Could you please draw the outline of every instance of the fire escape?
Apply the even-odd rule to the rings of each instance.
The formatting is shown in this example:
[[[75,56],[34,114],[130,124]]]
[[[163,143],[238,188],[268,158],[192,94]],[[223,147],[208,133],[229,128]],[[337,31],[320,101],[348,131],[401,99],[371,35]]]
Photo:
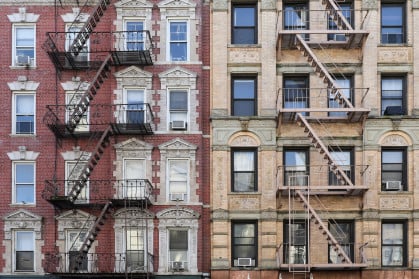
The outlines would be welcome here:
[[[348,1],[322,0],[320,10],[310,10],[307,5],[290,5],[284,4],[277,30],[278,37],[277,46],[279,52],[298,50],[324,84],[324,88],[284,88],[278,92],[278,103],[283,102],[279,109],[278,122],[279,132],[282,125],[297,124],[304,132],[310,143],[319,153],[324,163],[319,165],[283,166],[278,167],[278,194],[288,198],[289,225],[291,229],[293,216],[305,219],[303,234],[312,225],[322,234],[329,247],[329,253],[336,255],[336,261],[323,263],[311,262],[310,248],[298,246],[298,236],[293,240],[290,236],[296,232],[290,229],[288,242],[281,245],[278,250],[279,269],[295,273],[307,273],[314,269],[320,270],[359,269],[367,266],[363,251],[364,245],[357,246],[359,254],[355,255],[354,251],[350,254],[346,245],[341,242],[335,232],[331,232],[330,228],[321,213],[327,213],[325,208],[321,207],[321,196],[348,197],[361,197],[368,188],[360,184],[367,167],[363,166],[348,166],[346,161],[341,162],[331,148],[332,133],[328,127],[337,123],[351,125],[359,125],[361,131],[370,110],[362,107],[362,101],[369,90],[365,89],[343,88],[336,78],[339,70],[326,56],[330,50],[361,52],[368,33],[364,31],[354,29],[353,19],[355,14],[360,17],[361,12],[355,13]],[[310,247],[310,233],[301,241]],[[353,102],[355,93],[358,98],[362,99],[357,107]],[[323,63],[319,57],[328,61]],[[331,177],[334,183],[330,183]],[[312,7],[314,3],[309,3]]]
[[[45,270],[62,278],[79,276],[104,278],[108,276],[125,278],[129,274],[130,278],[149,278],[152,271],[152,255],[143,251],[144,263],[142,268],[132,271],[126,267],[128,260],[127,255],[108,253],[97,254],[88,252],[109,218],[112,208],[124,206],[136,206],[144,211],[152,202],[153,187],[148,179],[113,180],[105,179],[91,179],[92,174],[111,143],[112,136],[121,135],[152,135],[153,115],[150,105],[146,103],[112,104],[95,102],[105,84],[111,73],[113,67],[135,65],[140,67],[153,65],[151,36],[148,30],[95,32],[95,29],[111,6],[111,0],[99,0],[95,7],[85,5],[79,9],[90,14],[83,26],[78,26],[76,31],[47,33],[47,38],[43,46],[55,67],[59,78],[66,73],[85,73],[86,79],[80,85],[70,103],[48,105],[43,121],[56,137],[58,148],[62,147],[64,141],[69,140],[86,143],[71,173],[67,179],[54,179],[46,181],[42,197],[50,202],[58,210],[64,210],[85,208],[98,214],[93,220],[87,220],[83,227],[85,234],[75,251],[47,255],[45,261]],[[77,17],[72,26],[79,22]],[[91,224],[90,228],[85,226]]]

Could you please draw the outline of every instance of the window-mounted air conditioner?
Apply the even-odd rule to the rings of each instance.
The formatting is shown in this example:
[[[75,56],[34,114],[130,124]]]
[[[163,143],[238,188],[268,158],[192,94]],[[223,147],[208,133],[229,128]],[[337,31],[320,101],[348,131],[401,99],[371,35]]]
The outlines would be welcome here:
[[[30,63],[34,60],[29,56],[18,55],[20,56],[16,56],[16,61],[15,61],[17,66],[29,66],[33,63]]]
[[[184,201],[185,197],[186,194],[184,193],[170,193],[170,200],[173,201]]]
[[[173,261],[171,264],[171,269],[174,271],[182,271],[184,270],[184,266],[183,262],[179,261]]]
[[[235,266],[247,267],[248,266],[254,266],[254,262],[256,262],[251,258],[238,258],[238,259],[233,262],[235,262]]]
[[[384,115],[403,115],[403,110],[402,106],[387,106],[384,112]]]
[[[186,121],[180,120],[175,120],[171,122],[171,129],[174,130],[184,130],[186,129],[187,125]]]
[[[400,191],[401,189],[401,181],[386,181],[386,190],[396,190]]]

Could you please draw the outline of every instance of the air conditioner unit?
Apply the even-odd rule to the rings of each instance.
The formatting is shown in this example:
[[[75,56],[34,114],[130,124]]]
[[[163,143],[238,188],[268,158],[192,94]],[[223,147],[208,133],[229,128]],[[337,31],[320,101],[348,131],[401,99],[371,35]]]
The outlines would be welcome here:
[[[386,190],[396,190],[400,191],[401,189],[401,181],[386,181]]]
[[[170,200],[173,201],[183,201],[185,199],[185,195],[187,194],[183,193],[170,193]]]
[[[187,125],[186,121],[180,120],[176,120],[171,122],[171,129],[176,130],[185,130],[187,126]]]
[[[27,66],[31,65],[31,60],[33,61],[30,56],[26,56],[21,55],[17,56],[16,57],[16,65],[19,66]]]
[[[402,106],[387,106],[384,112],[384,115],[403,115],[403,110]]]
[[[238,258],[236,262],[235,260],[235,266],[240,266],[244,267],[249,266],[254,266],[254,260],[253,260],[250,258]]]
[[[334,34],[334,41],[346,41],[346,37],[345,34]]]
[[[179,261],[173,261],[171,265],[171,269],[174,271],[182,271],[184,270],[184,266],[183,262]]]

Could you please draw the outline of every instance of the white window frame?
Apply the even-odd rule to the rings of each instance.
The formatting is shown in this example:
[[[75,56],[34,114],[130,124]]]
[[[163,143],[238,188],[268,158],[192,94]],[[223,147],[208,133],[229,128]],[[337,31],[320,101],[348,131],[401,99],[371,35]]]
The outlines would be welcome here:
[[[189,119],[190,107],[190,90],[187,88],[169,88],[168,91],[167,106],[168,124],[167,122],[168,128],[168,130],[171,130],[171,125],[172,121],[177,120],[182,120],[186,122],[186,131],[188,128]],[[186,92],[187,100],[187,102],[186,111],[177,110],[172,110],[170,105],[171,99],[171,93],[177,91],[182,91]],[[172,119],[172,112],[174,113],[178,112],[179,116]],[[181,113],[184,114],[184,117],[180,117]]]
[[[66,123],[69,123],[70,119],[70,117],[78,104],[83,94],[82,92],[72,91],[67,91],[65,96],[66,100]],[[87,132],[89,131],[90,111],[90,106],[88,106],[87,110],[83,115],[76,127],[75,130],[77,132]],[[72,110],[70,106],[75,106]],[[76,100],[73,103],[72,100]]]
[[[170,236],[170,231],[175,231],[173,230],[182,231],[186,231],[187,233],[187,244],[186,261],[182,261],[182,264],[184,268],[185,269],[181,271],[188,271],[190,270],[189,265],[191,261],[190,257],[191,253],[190,251],[191,245],[191,239],[190,230],[188,227],[170,228],[171,227],[167,228],[167,237],[168,241],[167,244],[167,248],[168,270],[169,272],[174,271],[172,268],[172,263],[177,261],[172,261],[171,258],[171,254],[170,245],[171,241]]]
[[[190,197],[190,160],[187,158],[168,158],[167,161],[167,191],[168,195],[167,199],[170,201],[175,201],[171,199],[172,194],[183,194],[183,200],[179,201],[185,202],[189,201]],[[186,162],[186,171],[187,169],[186,178],[185,193],[179,192],[172,192],[171,187],[171,176],[170,172],[171,166],[171,162],[175,162],[173,161],[182,161]]]
[[[12,263],[13,261],[13,272],[23,273],[24,272],[32,273],[35,272],[36,268],[36,249],[35,232],[32,230],[14,230],[13,236],[14,241],[13,246],[13,258]],[[33,250],[31,250],[33,253],[33,270],[17,270],[17,261],[16,261],[18,249],[17,250],[18,238],[18,233],[28,233],[28,232],[32,233],[32,240]]]
[[[75,166],[80,167],[81,167],[81,171],[82,170],[84,166],[89,161],[84,161],[66,160],[65,163],[65,176],[68,180],[72,170]],[[75,202],[76,203],[88,203],[89,201],[89,195],[90,191],[89,178],[86,182],[86,183]],[[69,192],[70,191],[72,186],[69,185],[67,180],[65,184],[65,192],[67,196]],[[75,180],[77,180],[80,174],[76,175]],[[70,171],[70,165],[73,165],[73,168],[72,167]],[[81,197],[83,199],[78,199]]]
[[[66,230],[66,237],[65,241],[66,249],[65,247],[66,255],[66,266],[65,270],[66,270],[71,273],[70,266],[70,251],[78,251],[78,249],[73,250],[69,250],[71,249],[73,244],[70,240],[71,238],[70,234],[74,234],[73,233],[77,235],[77,239],[80,239],[80,233],[84,233],[86,238],[88,235],[88,231],[86,230],[79,230],[70,229]],[[91,271],[91,266],[90,264],[92,259],[91,258],[91,254],[87,254],[87,270],[82,270],[85,271]],[[78,241],[80,246],[79,248],[81,247],[82,241]]]
[[[147,194],[146,192],[147,190],[146,188],[147,186],[144,182],[144,187],[139,194],[129,194],[128,187],[128,181],[126,180],[134,180],[146,179],[146,162],[147,162],[145,158],[123,158],[123,176],[124,184],[123,182],[124,187],[119,194],[121,194],[121,197],[126,198],[145,198]],[[144,168],[142,174],[141,172],[141,177],[131,178],[127,178],[127,168],[126,163],[129,161],[137,161],[142,163]]]
[[[13,167],[12,174],[13,179],[12,186],[13,191],[12,196],[12,203],[15,204],[27,204],[32,205],[36,204],[36,163],[33,161],[13,161],[12,163]],[[33,202],[29,203],[23,202],[17,202],[17,175],[16,166],[19,165],[32,165],[33,167]]]
[[[124,231],[123,242],[123,247],[125,255],[125,259],[123,270],[129,272],[135,272],[140,271],[135,269],[130,269],[127,262],[128,260],[128,253],[127,255],[128,247],[128,231],[137,231],[137,232],[142,234],[142,244],[139,243],[139,247],[140,246],[142,245],[143,249],[143,269],[139,269],[142,271],[145,269],[147,262],[147,256],[148,258],[147,251],[147,241],[146,232],[144,227],[125,227]],[[135,251],[142,251],[140,250],[132,250]]]
[[[144,18],[125,17],[123,20],[123,28],[124,32],[127,32],[127,24],[131,22],[136,22],[140,23],[140,21],[143,25],[143,31],[146,30],[146,22]],[[146,33],[144,32],[142,32],[142,40],[143,46],[141,50],[145,50],[146,45]],[[128,50],[128,48],[127,43],[129,42],[128,37],[128,33],[127,33],[123,35],[125,39],[124,40],[124,50]],[[142,42],[138,40],[137,40],[134,42]]]
[[[24,92],[21,91],[17,92],[13,92],[12,109],[12,134],[17,135],[35,135],[36,133],[36,97],[35,92]],[[16,124],[17,126],[17,96],[25,96],[23,95],[32,96],[33,98],[33,132],[31,133],[17,133]]]
[[[169,18],[171,19],[167,19],[167,39],[166,50],[167,48],[166,54],[167,52],[166,59],[167,61],[176,62],[185,62],[190,61],[190,40],[191,42],[190,35],[190,20],[187,18]],[[183,60],[172,60],[171,49],[171,42],[172,44],[171,37],[171,27],[171,23],[173,23],[176,22],[186,23],[186,29],[187,27],[186,34],[186,58]],[[183,43],[185,42],[183,41],[178,41]]]
[[[29,23],[23,24],[15,24],[17,23],[13,24],[13,28],[12,37],[13,35],[12,42],[12,66],[19,67],[25,67],[30,66],[32,67],[36,65],[36,24],[27,24]],[[18,51],[17,40],[17,29],[19,29],[20,28],[33,28],[33,35],[34,39],[33,40],[33,57],[29,57],[29,65],[19,65],[17,62]],[[27,46],[24,48],[31,48],[31,46]]]
[[[88,62],[90,59],[90,39],[88,39],[85,43],[83,49],[79,53],[74,59],[80,62]],[[78,32],[79,31],[83,28],[83,24],[79,24],[75,25],[71,23],[72,24],[66,24],[65,28],[66,32]],[[68,51],[70,50],[70,44],[73,42],[77,35],[78,34],[74,33],[74,37],[71,37],[69,33],[66,34],[65,43],[65,50]],[[78,31],[69,31],[70,29],[71,28],[78,29]],[[87,53],[85,54],[82,53]]]
[[[138,87],[124,87],[123,90],[123,104],[120,109],[121,109],[120,115],[119,117],[119,121],[124,124],[128,124],[128,118],[127,114],[128,110],[128,92],[131,91],[142,91],[143,93],[143,108],[142,106],[144,117],[144,123],[148,122],[147,115],[146,99],[147,91],[146,93],[146,88]]]

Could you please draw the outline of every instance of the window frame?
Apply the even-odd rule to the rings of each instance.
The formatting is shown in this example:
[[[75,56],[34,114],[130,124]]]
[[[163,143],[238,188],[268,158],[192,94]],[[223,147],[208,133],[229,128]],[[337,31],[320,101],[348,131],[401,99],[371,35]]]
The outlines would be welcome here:
[[[399,115],[406,115],[407,113],[407,106],[406,102],[407,94],[407,79],[406,75],[382,75],[381,78],[381,84],[380,82],[381,88],[380,94],[381,102],[381,115],[385,116],[386,115],[394,115],[392,114],[386,114],[385,112],[387,107],[390,107],[388,106],[384,107],[383,101],[387,100],[388,101],[393,101],[391,102],[397,101],[401,102],[401,114],[396,114]],[[382,82],[387,80],[396,80],[401,81],[402,86],[401,90],[385,90]],[[388,97],[384,98],[383,93],[386,91],[401,91],[401,97],[393,96]]]
[[[183,201],[187,201],[189,200],[190,184],[190,160],[187,158],[168,158],[167,161],[167,186],[168,200],[171,201],[171,195],[175,194],[182,195],[183,195]],[[186,179],[185,181],[181,180],[173,180],[171,177],[171,167],[172,167],[171,163],[175,161],[181,161],[186,164],[185,165],[187,173],[186,174]],[[185,193],[173,191],[171,190],[173,181],[174,182],[180,182],[185,184]]]
[[[338,75],[334,77],[334,81],[339,88],[340,86],[341,92],[348,100],[352,105],[356,105],[355,104],[354,80],[353,75],[346,74],[344,75]],[[331,90],[328,90],[328,108],[340,108],[339,102],[334,99],[335,95],[334,93],[333,96]],[[335,116],[342,117],[347,117],[347,113],[345,112],[330,112],[329,111],[328,116],[335,117]],[[349,82],[349,87],[342,87],[341,86],[342,83],[347,83],[345,82]]]
[[[14,233],[14,243],[13,248],[14,252],[13,263],[13,272],[35,272],[36,268],[36,256],[35,258],[36,252],[36,247],[35,232],[31,230],[15,230]],[[18,269],[18,259],[17,261],[18,253],[19,251],[26,252],[32,252],[33,261],[31,270],[27,269]],[[32,235],[32,250],[18,250],[18,242],[19,244],[18,235],[20,233],[31,233]]]
[[[37,32],[36,28],[36,24],[26,23],[13,23],[12,28],[12,32],[13,36],[12,41],[12,66],[17,67],[25,67],[29,66],[34,67],[36,64],[36,32]],[[17,45],[17,31],[18,29],[22,29],[25,28],[29,28],[33,29],[33,46],[26,46],[20,47],[24,49],[29,48],[33,49],[33,57],[31,57],[31,55],[22,55],[25,56],[29,56],[29,65],[25,64],[26,65],[21,65],[17,62],[18,52],[19,47]]]
[[[123,87],[123,104],[121,108],[122,110],[122,120],[121,118],[122,123],[129,125],[129,124],[136,125],[145,123],[149,120],[147,119],[146,94],[146,88],[137,87],[139,88],[133,87]],[[129,103],[128,99],[129,97],[128,95],[134,94],[135,92],[140,93],[141,91],[142,97],[142,102]],[[130,121],[131,118],[130,115],[139,115],[132,119],[140,119],[138,120]],[[129,106],[137,106],[133,108]],[[136,94],[139,95],[141,94]],[[142,122],[141,120],[142,117]]]
[[[258,44],[258,7],[257,3],[251,3],[232,3],[231,10],[231,43],[234,45],[253,45]],[[254,21],[254,25],[237,25],[237,27],[235,23],[236,21],[236,15],[235,10],[242,8],[251,8],[253,9]],[[236,31],[240,31],[238,30],[247,30],[247,32],[253,32],[253,38],[247,42],[243,42],[238,39],[236,33]]]
[[[70,23],[72,24],[66,24],[65,27],[66,32],[65,45],[65,49],[66,51],[70,51],[70,46],[74,40],[77,36],[77,35],[83,27],[83,24],[74,24]],[[90,60],[90,39],[88,39],[84,44],[82,49],[76,57],[72,52],[71,55],[75,62],[79,63],[80,66],[83,66],[88,67],[88,64]],[[70,29],[74,29],[72,30],[70,32]],[[65,62],[69,63],[67,60]]]
[[[334,237],[345,252],[349,249],[349,253],[347,253],[347,255],[351,260],[353,263],[355,259],[354,247],[355,249],[354,241],[355,243],[355,224],[353,220],[329,220],[328,224],[328,228],[330,232]],[[344,232],[343,230],[342,233],[346,233],[349,234],[347,241],[341,241],[338,235],[332,234],[338,230],[333,230],[332,226],[334,225],[338,226],[342,231],[342,228],[340,224],[349,226],[349,232]],[[343,263],[340,261],[335,262],[331,259],[333,253],[335,253],[336,260],[339,259],[336,252],[334,251],[334,247],[330,244],[328,244],[328,263]]]
[[[172,126],[172,122],[175,121],[185,121],[185,129],[187,129],[188,125],[190,106],[189,101],[190,98],[189,89],[185,88],[169,88],[168,91],[168,98],[167,102],[168,102],[167,108],[168,112],[168,129],[175,130]],[[185,108],[172,108],[172,93],[184,93],[186,96],[186,103]]]
[[[138,269],[129,269],[133,267],[129,265],[130,261],[129,259],[128,252],[133,251],[133,255],[135,255],[135,251],[138,251],[138,256],[141,257],[141,250],[142,252],[142,256],[143,256],[142,263],[140,258],[139,259],[136,263],[140,265],[138,270],[144,270],[145,267],[147,262],[147,253],[146,255],[147,247],[146,232],[144,228],[138,227],[126,227],[124,230],[124,251],[126,260],[124,270],[127,271],[131,271],[131,272]],[[142,245],[143,250],[139,249],[138,250],[132,249],[127,249],[129,248],[133,248],[134,245],[130,247],[128,247],[131,242],[130,238],[129,237],[129,232],[136,232],[138,236],[133,236],[138,238],[137,239],[141,240],[141,243],[137,243],[137,245],[140,249]],[[131,262],[135,263],[135,261]]]
[[[283,151],[284,178],[283,185],[286,186],[308,186],[310,174],[310,160],[309,155],[310,155],[308,147],[285,147]],[[303,171],[302,167],[300,171],[299,167],[304,165],[288,165],[287,162],[287,153],[292,153],[304,153],[305,161],[304,169]],[[300,185],[289,185],[288,173],[292,174],[295,173],[301,173],[299,172],[304,172],[303,176],[305,176],[308,178],[301,180],[297,179],[295,180]],[[293,176],[297,177],[298,176],[292,175]]]
[[[350,25],[354,28],[354,23],[355,21],[354,16],[354,12],[353,7],[354,3],[352,1],[350,2],[346,2],[346,1],[343,3],[339,3],[338,7],[340,7],[340,10],[342,14]],[[327,37],[328,41],[346,41],[346,37],[345,34],[328,34]],[[328,20],[327,26],[327,30],[337,30],[339,29],[336,24],[331,15],[329,15]],[[338,38],[337,36],[344,36]]]
[[[284,75],[283,78],[283,105],[282,103],[283,108],[310,108],[310,79],[309,75]],[[304,84],[305,87],[291,87],[286,83],[291,82],[294,84],[299,83]],[[292,101],[299,98],[302,98],[306,100],[304,102],[298,101],[300,102]],[[292,90],[296,90],[297,96],[294,96],[294,93],[290,92]],[[307,116],[310,114],[307,112],[302,112],[303,115]],[[290,99],[289,97],[292,93],[292,97]]]
[[[383,180],[383,173],[397,173],[401,175],[401,191],[408,191],[408,178],[407,173],[408,169],[407,154],[407,148],[405,147],[382,147],[381,150],[381,191],[388,191],[390,192],[394,190],[392,190],[386,189],[386,182],[389,181],[393,181],[391,180]],[[401,153],[402,158],[401,159],[401,163],[385,163],[383,157],[383,152],[388,152]],[[391,170],[388,171],[384,170],[385,166],[385,164],[397,164],[401,165],[401,170],[397,171]]]
[[[134,30],[131,32],[142,31],[146,30],[146,23],[144,19],[140,18],[127,18],[127,17],[123,19],[123,26],[124,30],[126,33],[124,43],[124,49],[128,51],[141,51],[145,50],[145,34],[144,32],[140,32],[140,34],[136,33],[138,34],[133,33],[133,38],[134,39],[130,40],[130,30],[128,30],[128,24],[133,23],[138,24],[142,24],[142,29],[140,30]],[[135,47],[131,48],[127,45],[130,43],[134,43]],[[140,47],[136,47],[139,45],[140,43]]]
[[[251,258],[254,263],[251,267],[258,267],[258,224],[257,220],[233,220],[231,223],[231,262],[233,267],[238,266],[238,258]],[[239,225],[248,225],[253,226],[253,236],[246,237],[240,236],[235,236],[236,229],[237,231]],[[253,250],[247,253],[254,254],[250,257],[247,255],[241,256],[244,255],[240,253],[234,249],[240,247],[245,248],[247,247],[251,249],[253,246]],[[241,238],[245,238],[250,240],[252,239],[251,243],[236,243],[235,239],[236,240]]]
[[[12,115],[12,134],[15,135],[35,135],[36,133],[36,96],[35,92],[23,92],[19,91],[19,92],[15,91],[17,92],[13,92],[13,96]],[[18,96],[31,96],[32,98],[32,113],[34,114],[22,114],[18,115],[17,112],[17,108],[18,102],[17,100]],[[23,133],[18,133],[17,124],[18,126],[18,121],[17,121],[19,116],[32,117],[32,131],[31,131],[27,133],[21,132]]]
[[[257,96],[258,90],[257,75],[233,75],[231,79],[231,116],[257,116]],[[243,98],[236,98],[237,93],[238,89],[235,83],[241,81],[253,82],[253,98],[247,98],[239,96]],[[239,104],[243,104],[243,103],[250,107],[254,110],[248,114],[245,113],[241,114],[240,112],[236,113],[235,110],[240,108]]]
[[[167,32],[167,58],[166,56],[167,61],[176,62],[185,62],[190,61],[190,20],[187,18],[169,18],[167,21],[167,27],[168,25]],[[171,35],[172,34],[171,29],[171,24],[173,23],[184,23],[186,26],[186,39],[184,40],[172,40]],[[181,44],[185,44],[186,52],[186,56],[183,60],[182,58],[178,59],[174,59],[172,55],[172,44],[176,44],[174,43]]]
[[[407,244],[408,239],[407,234],[408,226],[407,221],[403,220],[383,220],[381,223],[381,263],[382,267],[405,267],[407,266],[408,256],[408,242]],[[387,225],[401,225],[402,227],[402,238],[401,243],[395,243],[387,244],[383,242],[385,242],[385,238],[384,237],[385,231],[384,226]],[[397,247],[402,249],[401,257],[403,262],[399,265],[396,265],[384,264],[384,256],[387,252],[385,248],[387,247],[391,247],[395,248]],[[391,241],[394,242],[394,240]],[[393,251],[390,252],[393,253]],[[392,234],[394,233],[389,233]]]
[[[190,252],[191,245],[190,241],[191,237],[189,228],[185,227],[181,227],[177,228],[169,227],[171,228],[167,228],[167,237],[168,241],[167,246],[167,251],[168,267],[169,271],[173,271],[172,266],[173,262],[179,262],[179,260],[172,260],[172,253],[179,252],[184,252],[185,254],[185,261],[180,261],[182,262],[183,270],[180,271],[188,271],[189,269],[191,250]],[[184,249],[172,249],[171,232],[175,232],[173,231],[179,231],[186,232],[186,243],[186,250]]]
[[[66,123],[70,123],[70,118],[73,113],[77,107],[78,104],[83,95],[82,91],[66,91],[65,95],[66,103]],[[77,132],[88,132],[90,128],[90,107],[89,105],[86,111],[85,111],[76,127],[74,131]]]
[[[67,193],[72,189],[69,187],[72,187],[69,180],[73,180],[77,181],[84,167],[84,165],[88,163],[88,161],[86,160],[66,160],[65,163],[65,176],[67,180],[65,184],[65,192],[67,196]],[[76,198],[75,203],[80,203],[80,204],[89,202],[90,190],[90,186],[89,184],[90,178],[88,178],[85,184],[85,185],[79,194],[77,200]],[[75,179],[69,179],[69,177],[72,173],[75,167],[79,168],[80,172],[73,178]]]
[[[12,198],[12,204],[16,204],[23,205],[21,204],[28,205],[35,205],[36,203],[36,163],[33,161],[13,161],[12,164],[13,171],[12,174],[13,178],[12,187],[13,191]],[[24,185],[28,185],[33,187],[32,196],[33,194],[33,200],[32,202],[28,202],[24,201],[20,202],[17,201],[18,196],[17,187],[18,189],[18,184],[23,184],[17,182],[18,176],[17,178],[18,173],[17,169],[16,169],[18,165],[31,165],[33,168],[33,183],[24,183]]]
[[[381,44],[405,44],[406,42],[406,32],[407,28],[406,19],[406,2],[381,2],[380,13],[380,28]],[[396,7],[401,8],[401,25],[385,25],[384,22],[383,7]],[[388,35],[391,33],[386,33],[387,35],[387,39],[384,39],[383,27],[384,28],[388,28],[401,29],[401,36],[400,40],[396,39],[396,42],[389,42]],[[391,34],[394,35],[398,35],[396,34]]]
[[[308,0],[306,1],[300,1],[292,2],[290,1],[283,3],[283,14],[284,12],[283,21],[283,30],[310,30],[310,13]],[[289,14],[301,12],[303,11],[305,12],[304,19],[301,20],[302,17],[296,17],[292,16],[291,20],[289,20]],[[300,34],[305,41],[309,40],[310,36],[309,34]],[[294,24],[294,18],[297,18],[298,21],[303,23],[301,24]],[[288,21],[291,21],[291,24],[288,24]]]
[[[65,263],[68,268],[68,272],[72,272],[71,267],[73,267],[72,264],[72,260],[73,254],[76,258],[79,254],[79,250],[77,248],[81,248],[77,246],[75,250],[73,247],[74,243],[78,242],[80,246],[88,235],[88,231],[86,230],[67,229],[66,231],[65,229],[66,240],[65,242],[66,248],[65,252],[69,254],[66,258],[66,263]],[[90,270],[89,263],[89,255],[83,255],[81,269],[79,265],[78,268],[81,271],[85,271],[85,272]],[[76,239],[74,239],[74,242],[71,242],[71,238],[72,238],[71,234],[76,234]],[[84,234],[84,237],[81,237],[82,234]]]
[[[288,251],[290,251],[291,242],[290,237],[290,233],[291,229],[290,225],[303,224],[304,226],[303,231],[304,229],[304,244],[292,245],[293,247],[297,246],[299,247],[303,247],[303,256],[305,257],[300,259],[303,260],[303,264],[307,263],[307,261],[309,253],[309,248],[310,248],[308,243],[309,233],[307,229],[308,228],[309,228],[307,221],[308,220],[299,219],[293,220],[289,219],[291,220],[284,220],[284,225],[283,227],[284,231],[283,235],[284,235],[283,243],[284,243],[283,255],[284,263],[290,264],[290,265],[295,264],[301,264],[301,262],[296,263],[294,260],[291,264],[290,260],[290,255]],[[300,255],[299,251],[298,253],[299,248],[298,247],[295,251],[297,255]],[[296,238],[296,236],[293,237]]]
[[[239,147],[237,148],[232,148],[231,151],[231,192],[238,193],[258,192],[258,152],[257,148],[245,148]],[[235,171],[235,154],[239,154],[240,153],[244,153],[253,154],[253,169],[251,170],[241,170]],[[253,190],[247,191],[245,191],[238,189],[237,190],[235,186],[236,182],[236,173],[237,175],[242,174],[248,174],[253,175]],[[252,185],[249,184],[249,190]]]
[[[340,162],[336,162],[338,166],[340,166],[343,171],[351,181],[354,185],[355,183],[355,168],[354,164],[355,160],[355,156],[354,147],[342,147],[330,146],[329,148],[329,152],[332,156],[333,158],[333,154],[344,153],[349,153],[349,166],[347,165],[342,165],[338,163]],[[328,183],[329,186],[343,186],[343,185],[337,182],[337,179],[334,173],[329,168]]]

